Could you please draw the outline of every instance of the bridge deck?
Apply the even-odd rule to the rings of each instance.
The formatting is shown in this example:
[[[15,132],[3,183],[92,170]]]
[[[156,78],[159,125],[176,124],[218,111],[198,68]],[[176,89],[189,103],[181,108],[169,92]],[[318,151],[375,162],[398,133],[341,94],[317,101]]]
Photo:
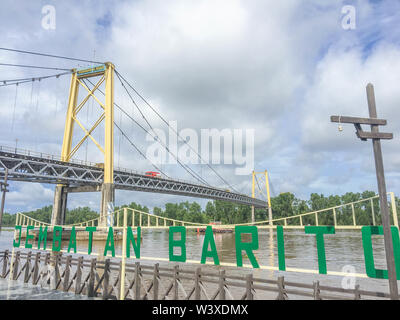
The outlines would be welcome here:
[[[100,186],[103,181],[103,169],[95,166],[95,164],[81,161],[67,162],[63,162],[56,156],[14,150],[10,148],[0,147],[0,180],[4,177],[6,168],[8,171],[8,179],[14,181],[21,181],[54,184],[63,184],[71,186]],[[268,208],[268,202],[259,199],[253,198],[243,194],[234,193],[226,190],[179,180],[173,180],[161,177],[151,177],[144,174],[123,169],[116,169],[114,172],[114,182],[116,189],[130,190],[148,192],[170,194],[227,201],[231,202],[259,207]]]

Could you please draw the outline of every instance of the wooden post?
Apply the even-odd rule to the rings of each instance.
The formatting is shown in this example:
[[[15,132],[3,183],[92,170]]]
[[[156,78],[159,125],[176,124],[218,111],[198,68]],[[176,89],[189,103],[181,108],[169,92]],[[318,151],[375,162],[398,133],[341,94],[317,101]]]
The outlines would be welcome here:
[[[46,272],[46,276],[45,274],[46,280],[46,284],[49,279],[50,275],[49,271],[50,259],[50,254],[51,253],[47,252],[45,258],[44,265],[46,268],[45,267]],[[43,280],[41,283],[41,286],[43,286]]]
[[[15,255],[14,264],[13,262],[12,271],[12,280],[17,280],[18,275],[18,271],[20,259],[20,251],[17,251]]]
[[[24,283],[28,283],[30,270],[30,266],[31,256],[32,252],[30,251],[29,251],[26,258],[25,270],[24,277]]]
[[[314,300],[322,300],[320,296],[320,292],[319,281],[315,281],[314,283],[313,281],[313,296]]]
[[[66,258],[65,267],[64,280],[63,287],[63,291],[66,292],[68,291],[69,287],[69,282],[70,272],[72,256],[70,255],[69,254]]]
[[[109,280],[110,274],[110,259],[105,259],[104,264],[104,272],[103,277],[104,275],[103,282],[102,299],[107,301],[108,297]]]
[[[13,262],[12,271],[12,280],[17,280],[18,275],[18,271],[20,259],[20,251],[17,251],[15,255],[14,264]]]
[[[87,296],[90,297],[94,297],[94,290],[95,272],[97,258],[93,258],[91,259],[90,274],[89,279],[87,287]]]
[[[226,300],[225,283],[226,280],[225,275],[225,270],[220,270],[219,275],[219,299],[222,300]]]
[[[53,290],[57,290],[58,286],[58,280],[60,276],[59,268],[60,266],[61,259],[62,253],[60,252],[58,253],[56,253],[54,257],[55,259],[54,271],[53,282],[52,288]]]
[[[3,263],[2,274],[2,278],[5,278],[6,277],[8,261],[9,254],[9,250],[5,250],[3,258]]]
[[[178,300],[178,290],[179,272],[179,267],[180,266],[176,265],[174,267],[173,285],[173,300]]]
[[[33,275],[32,284],[36,285],[39,279],[38,274],[39,276],[39,269],[40,263],[39,265],[40,259],[40,253],[39,250],[36,254],[35,258],[34,267]]]
[[[318,214],[316,211],[315,216],[315,221],[317,227],[319,225],[318,220]]]
[[[253,276],[252,274],[248,274],[246,277],[246,300],[252,300],[254,299],[253,292]]]
[[[200,277],[201,279],[201,267],[197,267],[195,273],[195,300],[200,300],[201,298]]]
[[[75,294],[79,294],[80,293],[81,285],[82,270],[83,264],[83,258],[81,255],[79,258],[78,256],[77,268],[76,272],[75,287]]]
[[[303,226],[303,222],[301,214],[299,217],[300,217],[300,226]]]
[[[372,139],[374,154],[376,171],[378,186],[380,202],[382,221],[384,232],[384,236],[385,250],[388,274],[389,284],[391,299],[398,300],[399,297],[398,290],[396,272],[394,257],[392,237],[390,225],[390,217],[388,212],[387,197],[386,186],[384,174],[383,160],[380,139]],[[369,113],[370,118],[377,118],[374,90],[372,84],[367,84],[367,93]],[[378,133],[379,131],[378,125],[371,125],[371,133]]]
[[[140,300],[140,275],[141,271],[140,262],[136,262],[135,265],[135,300]]]
[[[347,123],[351,123],[356,127],[356,136],[363,141],[372,140],[376,173],[379,195],[383,229],[386,260],[387,268],[388,272],[389,288],[391,299],[396,300],[399,298],[395,265],[391,230],[390,221],[390,217],[388,212],[387,195],[384,173],[383,160],[380,139],[393,139],[393,133],[379,132],[379,125],[386,125],[387,121],[384,119],[378,119],[377,116],[374,89],[373,85],[369,83],[366,88],[369,114],[369,118],[364,118],[337,116],[331,116],[331,122]],[[363,131],[361,126],[362,124],[371,126],[371,131],[369,132]]]
[[[359,291],[359,285],[356,285],[355,288],[355,295],[354,300],[359,300],[361,299],[361,295]]]
[[[279,276],[277,281],[278,291],[278,295],[276,299],[279,300],[288,300],[288,297],[285,288],[284,282],[284,278],[283,276]]]
[[[159,263],[157,263],[154,265],[153,282],[153,300],[158,300],[159,288]]]

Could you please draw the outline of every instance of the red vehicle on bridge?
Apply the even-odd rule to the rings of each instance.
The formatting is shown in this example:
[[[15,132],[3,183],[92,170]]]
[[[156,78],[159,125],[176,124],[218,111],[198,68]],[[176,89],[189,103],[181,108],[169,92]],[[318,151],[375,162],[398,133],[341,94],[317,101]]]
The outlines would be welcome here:
[[[145,171],[145,176],[152,177],[156,177],[161,173],[152,171],[147,171],[146,173]]]

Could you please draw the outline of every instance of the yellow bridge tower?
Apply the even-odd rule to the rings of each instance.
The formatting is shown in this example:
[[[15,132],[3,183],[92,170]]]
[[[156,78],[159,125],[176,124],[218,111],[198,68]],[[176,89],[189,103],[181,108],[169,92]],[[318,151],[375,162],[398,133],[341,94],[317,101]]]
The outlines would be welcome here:
[[[54,203],[51,222],[53,224],[60,225],[64,224],[67,202],[67,198],[68,192],[102,191],[102,196],[100,214],[100,221],[101,225],[106,225],[106,218],[107,212],[113,212],[115,192],[114,185],[114,111],[114,65],[109,62],[104,64],[83,70],[73,70],[70,87],[67,112],[64,133],[61,156],[62,161],[69,162],[73,156],[86,140],[88,137],[94,143],[104,156],[104,170],[103,183],[100,190],[98,187],[69,187],[65,185],[57,185],[55,191]],[[79,120],[77,116],[91,96],[103,110],[102,114],[88,131]],[[91,134],[103,120],[105,124],[105,133],[104,148],[95,139]],[[72,148],[73,136],[73,131],[75,122],[84,132],[84,137]],[[96,97],[95,92],[105,81],[105,98],[104,103]],[[86,86],[83,80],[92,77],[100,77],[98,81],[91,90]],[[81,86],[88,92],[86,96],[78,105],[78,93]]]
[[[269,184],[268,173],[266,169],[264,172],[255,172],[253,169],[252,174],[252,198],[255,198],[256,188],[256,181],[257,183],[257,189],[262,196],[264,195],[264,194],[258,181],[257,175],[261,175],[263,179],[264,177],[265,179],[265,185],[267,197],[268,205],[268,216],[269,224],[272,225],[272,211],[270,197],[270,193]],[[251,211],[251,215],[252,223],[256,222],[255,221],[255,217],[254,206],[252,206]]]

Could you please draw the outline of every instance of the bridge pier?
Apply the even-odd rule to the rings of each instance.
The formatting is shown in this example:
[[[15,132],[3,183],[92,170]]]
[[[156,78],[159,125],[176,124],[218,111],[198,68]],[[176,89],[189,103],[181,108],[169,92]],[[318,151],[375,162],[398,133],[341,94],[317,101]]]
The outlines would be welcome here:
[[[66,213],[67,205],[67,196],[68,194],[65,189],[67,187],[63,185],[57,185],[55,189],[54,201],[53,206],[51,221],[52,226],[53,225],[63,225],[65,222]]]
[[[101,189],[102,195],[100,213],[100,226],[107,226],[107,215],[112,213],[114,211],[115,191],[115,187],[113,183],[103,183]]]

